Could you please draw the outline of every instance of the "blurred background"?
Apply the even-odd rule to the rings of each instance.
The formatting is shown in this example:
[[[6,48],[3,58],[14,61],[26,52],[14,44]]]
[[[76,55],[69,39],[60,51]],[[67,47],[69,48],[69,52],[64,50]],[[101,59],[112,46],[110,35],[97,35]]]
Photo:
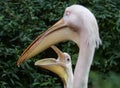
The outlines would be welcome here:
[[[93,12],[96,17],[99,25],[100,32],[100,36],[102,40],[103,44],[101,45],[99,49],[97,49],[95,54],[90,73],[89,82],[89,88],[120,88],[120,0],[0,0],[0,88],[63,88],[63,84],[58,76],[50,72],[43,69],[39,69],[39,68],[34,66],[34,62],[37,60],[48,57],[57,57],[55,53],[52,49],[48,49],[42,53],[23,63],[19,69],[16,64],[16,63],[19,57],[26,47],[39,35],[61,18],[63,15],[65,8],[73,4],[80,4],[86,7]],[[72,59],[72,65],[73,69],[74,69],[78,54],[78,48],[76,44],[70,41],[66,42],[65,42],[57,44],[57,45],[62,51],[67,52],[71,55]]]

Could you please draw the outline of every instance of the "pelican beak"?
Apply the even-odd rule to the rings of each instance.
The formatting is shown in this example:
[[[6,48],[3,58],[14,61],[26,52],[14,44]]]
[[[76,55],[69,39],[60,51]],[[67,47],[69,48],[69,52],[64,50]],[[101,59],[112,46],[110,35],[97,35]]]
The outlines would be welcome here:
[[[65,56],[61,50],[59,50],[56,46],[52,45],[51,48],[55,51],[58,56],[58,61],[59,59],[62,63],[66,57]]]
[[[48,48],[52,45],[53,45],[62,41],[69,40],[71,40],[77,43],[77,45],[79,41],[79,37],[77,32],[70,28],[65,24],[64,19],[62,19],[59,21],[43,33],[34,40],[25,50],[20,57],[17,62],[17,65],[20,66],[20,65],[23,61],[28,59],[34,56]]]
[[[65,85],[66,85],[68,77],[66,70],[67,69],[63,66],[61,66],[63,65],[59,63],[56,59],[52,58],[47,58],[45,59],[39,60],[35,62],[35,65],[41,68],[47,69],[48,70],[58,75],[61,79]]]
[[[66,70],[67,68],[64,62],[65,57],[66,58],[64,54],[61,52],[63,51],[61,51],[55,46],[51,46],[52,49],[57,53],[58,57],[58,59],[51,58],[47,58],[40,60],[36,61],[35,64],[37,66],[48,70],[58,75],[62,80],[65,85],[67,84],[68,78],[68,74]]]

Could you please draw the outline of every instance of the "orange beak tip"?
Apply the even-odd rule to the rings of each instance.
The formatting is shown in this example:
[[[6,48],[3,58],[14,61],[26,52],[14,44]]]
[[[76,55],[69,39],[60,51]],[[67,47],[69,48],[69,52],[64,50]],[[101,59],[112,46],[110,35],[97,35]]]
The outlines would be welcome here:
[[[17,63],[17,66],[20,67],[20,64]]]
[[[21,62],[20,58],[17,62],[17,66],[20,67],[21,63]]]

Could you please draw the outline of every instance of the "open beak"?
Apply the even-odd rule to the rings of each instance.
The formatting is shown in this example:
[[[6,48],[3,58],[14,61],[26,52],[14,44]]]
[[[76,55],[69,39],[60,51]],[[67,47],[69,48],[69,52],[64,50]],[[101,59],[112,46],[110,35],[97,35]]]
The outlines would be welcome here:
[[[53,45],[62,41],[69,40],[71,40],[77,43],[78,45],[79,39],[78,33],[71,28],[68,27],[65,23],[63,19],[62,19],[59,21],[43,33],[34,40],[25,50],[20,57],[17,62],[17,65],[20,66],[20,65],[23,61],[28,59],[34,56],[48,48],[52,45]]]
[[[46,69],[58,75],[62,80],[65,85],[67,82],[68,76],[66,70],[66,68],[65,67],[61,65],[62,64],[57,61],[55,60],[57,59],[51,58],[47,58],[45,59],[39,60],[35,62],[35,65],[42,68]]]
[[[65,56],[62,51],[57,48],[56,46],[52,45],[51,48],[55,51],[58,56],[58,60],[60,60],[62,62],[64,60]]]
[[[37,66],[48,70],[58,75],[62,80],[65,85],[67,84],[68,78],[68,74],[66,70],[67,68],[64,62],[65,58],[66,58],[64,54],[55,46],[51,46],[52,49],[57,53],[58,57],[57,59],[51,58],[47,58],[40,60],[36,61],[35,64]]]

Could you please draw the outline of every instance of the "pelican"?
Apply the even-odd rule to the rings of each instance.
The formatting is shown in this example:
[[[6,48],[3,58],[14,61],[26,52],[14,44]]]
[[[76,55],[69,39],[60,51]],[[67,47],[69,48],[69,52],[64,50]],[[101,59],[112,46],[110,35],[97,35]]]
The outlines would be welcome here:
[[[71,40],[77,44],[79,48],[79,52],[78,57],[75,68],[74,73],[73,88],[88,88],[88,84],[87,86],[89,74],[90,68],[92,63],[95,50],[95,48],[98,48],[101,43],[101,40],[99,36],[99,31],[98,24],[95,17],[92,12],[85,7],[81,5],[73,5],[66,8],[63,16],[60,20],[47,30],[35,39],[25,50],[20,57],[17,62],[17,65],[20,66],[20,65],[23,61],[28,59],[34,56],[53,45],[62,41]]]
[[[57,47],[53,46],[50,47],[57,53],[58,57],[57,59],[51,58],[47,58],[40,60],[36,61],[35,64],[37,66],[48,70],[51,71],[59,76],[62,80],[64,84],[64,88],[74,88],[72,87],[73,85],[73,74],[72,69],[71,58],[69,54],[67,53],[62,53]]]

